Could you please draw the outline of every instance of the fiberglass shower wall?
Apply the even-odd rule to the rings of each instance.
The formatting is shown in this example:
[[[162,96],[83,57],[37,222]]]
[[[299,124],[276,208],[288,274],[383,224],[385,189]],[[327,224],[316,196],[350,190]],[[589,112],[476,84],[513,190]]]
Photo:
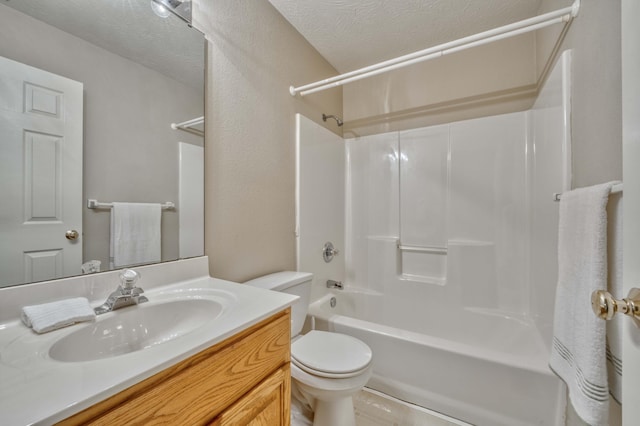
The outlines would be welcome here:
[[[324,285],[327,279],[344,280],[347,289],[383,295],[381,306],[357,306],[358,312],[375,317],[378,322],[412,330],[416,324],[462,317],[459,313],[491,314],[536,326],[548,348],[550,342],[557,272],[558,203],[553,202],[553,193],[565,191],[570,185],[569,77],[570,52],[565,52],[560,57],[531,110],[435,126],[345,140],[305,117],[297,115],[297,238],[298,270],[315,273],[312,300],[316,300],[328,291]],[[330,263],[323,262],[321,248],[326,241],[331,241],[342,253]]]
[[[326,288],[325,284],[327,280],[343,281],[344,277],[345,259],[344,255],[345,239],[345,160],[345,146],[342,138],[302,115],[296,113],[296,232],[297,270],[314,274],[311,298],[315,300],[323,295]],[[322,248],[326,242],[330,242],[341,252],[329,262],[323,261]]]
[[[524,309],[527,236],[527,206],[526,113],[517,113],[444,125],[347,140],[349,184],[347,200],[350,249],[349,278],[356,286],[383,293],[396,290],[404,283],[431,286],[451,303],[457,302],[468,308],[490,310],[511,315],[522,313]],[[445,286],[453,291],[437,289]]]
[[[502,316],[535,324],[549,345],[557,271],[557,203],[553,203],[553,193],[568,189],[569,179],[568,86],[570,52],[565,52],[549,77],[533,108],[527,111],[346,140],[347,155],[346,222],[346,283],[362,290],[385,295],[385,304],[396,304],[389,312],[414,312],[414,321],[430,321],[455,315],[456,309]]]

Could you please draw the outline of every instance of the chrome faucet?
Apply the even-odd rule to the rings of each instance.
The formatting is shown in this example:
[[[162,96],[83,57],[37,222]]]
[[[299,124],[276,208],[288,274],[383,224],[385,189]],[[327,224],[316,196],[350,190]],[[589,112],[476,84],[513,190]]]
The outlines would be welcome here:
[[[143,303],[148,301],[148,297],[140,295],[145,291],[143,289],[135,285],[141,275],[134,270],[128,269],[121,270],[120,277],[121,282],[116,291],[112,292],[104,303],[93,310],[98,315],[116,310],[128,306]]]
[[[329,280],[327,280],[326,285],[327,288],[331,288],[341,290],[343,290],[344,287],[341,281]]]

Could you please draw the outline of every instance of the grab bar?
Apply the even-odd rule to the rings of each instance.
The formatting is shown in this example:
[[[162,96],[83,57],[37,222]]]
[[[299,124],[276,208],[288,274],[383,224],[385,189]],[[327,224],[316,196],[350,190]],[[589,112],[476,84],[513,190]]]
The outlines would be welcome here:
[[[100,202],[95,199],[87,199],[87,208],[92,209],[109,209],[113,208],[113,203],[105,202]],[[172,202],[166,202],[161,204],[162,210],[174,210],[176,205]]]
[[[398,249],[402,251],[417,252],[421,252],[437,254],[447,254],[448,250],[447,247],[431,246],[422,246],[404,245],[398,244]]]

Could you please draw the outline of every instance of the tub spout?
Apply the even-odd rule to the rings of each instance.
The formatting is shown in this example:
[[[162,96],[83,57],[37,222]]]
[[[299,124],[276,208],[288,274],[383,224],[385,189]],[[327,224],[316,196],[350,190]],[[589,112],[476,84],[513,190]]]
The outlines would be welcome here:
[[[344,287],[341,281],[329,280],[327,280],[326,285],[327,288],[337,289],[342,290]]]

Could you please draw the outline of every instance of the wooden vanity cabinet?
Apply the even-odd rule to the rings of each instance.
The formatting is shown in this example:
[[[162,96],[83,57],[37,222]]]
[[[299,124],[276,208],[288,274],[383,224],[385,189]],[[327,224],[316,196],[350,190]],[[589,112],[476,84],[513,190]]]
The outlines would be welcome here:
[[[210,425],[215,426],[250,425],[261,425],[268,426],[289,424],[290,400],[290,370],[288,366],[278,370],[247,394],[217,417]]]
[[[62,421],[58,425],[219,425],[290,425],[290,309],[287,309],[107,399]]]

